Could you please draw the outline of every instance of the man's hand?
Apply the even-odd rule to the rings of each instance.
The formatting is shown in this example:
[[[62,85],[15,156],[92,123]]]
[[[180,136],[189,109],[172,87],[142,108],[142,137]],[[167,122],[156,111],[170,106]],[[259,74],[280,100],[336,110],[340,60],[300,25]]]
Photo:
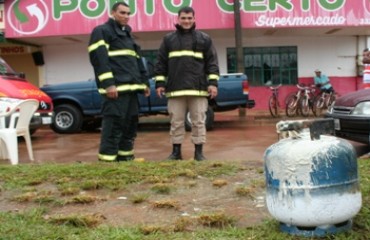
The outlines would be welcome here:
[[[108,86],[110,87],[106,88],[107,97],[110,98],[114,99],[118,98],[118,93],[117,89],[115,85],[111,85],[113,86]]]
[[[216,97],[218,93],[217,87],[212,85],[211,85],[209,86],[208,87],[208,91],[210,99],[212,99]]]
[[[150,88],[148,87],[146,87],[144,91],[144,95],[145,97],[149,97],[150,95]]]
[[[157,96],[160,98],[162,98],[165,93],[165,88],[163,87],[158,87],[156,90]]]

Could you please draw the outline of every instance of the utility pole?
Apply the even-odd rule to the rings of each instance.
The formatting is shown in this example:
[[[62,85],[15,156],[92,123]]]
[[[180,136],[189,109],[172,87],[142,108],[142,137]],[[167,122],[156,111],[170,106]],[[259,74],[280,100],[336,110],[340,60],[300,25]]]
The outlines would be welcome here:
[[[234,0],[234,23],[235,39],[236,59],[236,68],[237,72],[242,73],[244,73],[244,58],[242,42],[242,30],[241,23],[240,8],[240,4],[239,0]],[[246,112],[245,108],[239,108],[239,116],[245,116]]]

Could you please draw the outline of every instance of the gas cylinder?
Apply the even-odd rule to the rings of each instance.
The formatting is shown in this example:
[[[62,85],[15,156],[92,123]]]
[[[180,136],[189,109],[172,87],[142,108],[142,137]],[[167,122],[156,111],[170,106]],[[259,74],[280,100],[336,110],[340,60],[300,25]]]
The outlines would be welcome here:
[[[285,138],[267,148],[264,155],[264,162],[266,182],[266,203],[269,213],[280,222],[280,230],[294,235],[313,236],[322,236],[350,229],[352,225],[352,218],[360,211],[362,200],[358,177],[357,157],[353,146],[347,141],[334,136],[324,135],[313,141],[308,132],[302,132],[298,136]]]

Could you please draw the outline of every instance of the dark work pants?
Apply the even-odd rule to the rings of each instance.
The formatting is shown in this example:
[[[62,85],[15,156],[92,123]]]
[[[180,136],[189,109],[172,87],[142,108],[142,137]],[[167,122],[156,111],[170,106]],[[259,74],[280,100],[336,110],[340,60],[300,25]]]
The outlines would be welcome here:
[[[120,93],[118,99],[110,99],[103,96],[103,102],[102,113],[103,117],[101,139],[99,154],[99,160],[112,161],[116,160],[118,155],[122,156],[133,155],[134,140],[135,140],[137,134],[138,116],[138,112],[139,110],[137,93]]]

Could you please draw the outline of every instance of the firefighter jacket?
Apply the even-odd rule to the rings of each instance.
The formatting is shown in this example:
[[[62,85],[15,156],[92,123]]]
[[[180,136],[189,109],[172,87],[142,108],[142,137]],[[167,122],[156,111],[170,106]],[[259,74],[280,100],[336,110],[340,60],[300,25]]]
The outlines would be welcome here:
[[[102,94],[106,94],[106,89],[114,84],[117,88],[118,92],[124,92],[143,91],[149,85],[148,80],[147,73],[139,53],[140,47],[136,44],[131,36],[131,29],[129,25],[122,27],[112,19],[109,19],[106,23],[94,28],[91,35],[88,48],[90,60],[95,72],[95,76],[99,92]]]
[[[195,29],[195,24],[190,30],[186,31],[178,24],[176,26],[177,30],[165,36],[159,50],[157,61],[154,71],[155,76],[156,88],[161,87],[165,87],[166,97],[189,96],[208,96],[208,85],[218,86],[219,72],[217,54],[210,37],[206,34]]]

